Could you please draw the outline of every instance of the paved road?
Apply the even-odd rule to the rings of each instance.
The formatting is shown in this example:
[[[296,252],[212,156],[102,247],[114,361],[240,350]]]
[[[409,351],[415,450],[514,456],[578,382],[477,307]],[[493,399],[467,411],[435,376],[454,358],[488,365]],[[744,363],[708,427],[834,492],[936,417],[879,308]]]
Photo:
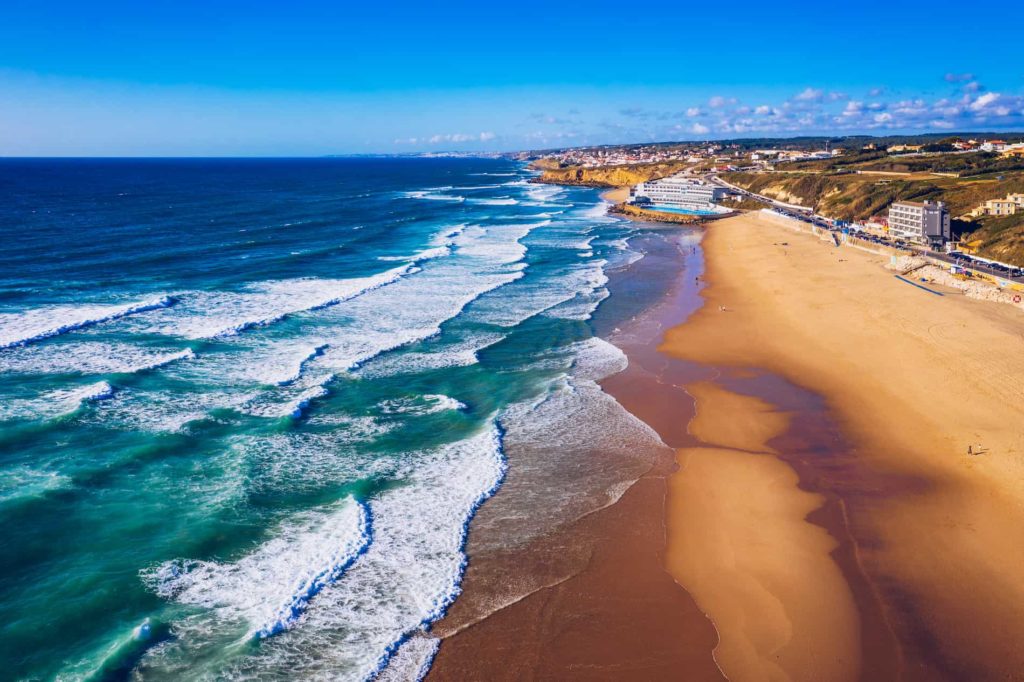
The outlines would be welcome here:
[[[955,264],[973,270],[1010,281],[1024,283],[1024,274],[1013,277],[1009,273],[999,270],[981,262],[974,261],[963,255],[959,258],[947,253],[931,250],[925,247],[904,243],[899,245],[893,240],[873,235],[867,239],[883,245],[908,250],[921,255],[951,264]],[[745,196],[761,202],[781,213],[795,219],[829,230],[834,233],[842,231],[833,226],[829,219],[813,213],[809,209],[778,201],[765,196],[753,193],[731,184],[714,175],[709,175],[705,179],[713,184],[736,191]]]

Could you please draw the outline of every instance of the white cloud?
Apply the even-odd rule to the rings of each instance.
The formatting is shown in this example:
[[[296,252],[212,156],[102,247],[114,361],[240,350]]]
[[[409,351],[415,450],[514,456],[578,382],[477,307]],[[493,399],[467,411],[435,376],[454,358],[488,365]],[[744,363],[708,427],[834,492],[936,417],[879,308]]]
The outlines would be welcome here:
[[[998,100],[1000,96],[999,93],[986,93],[977,97],[968,107],[973,111],[981,111],[997,100]]]
[[[457,133],[443,134],[435,134],[428,138],[423,138],[421,142],[432,144],[438,144],[446,142],[455,143],[476,142],[474,141],[486,142],[496,139],[497,135],[492,132],[483,132],[478,134]],[[415,144],[417,138],[409,138],[409,144]]]
[[[880,129],[911,132],[989,129],[1006,130],[1024,128],[1024,94],[968,93],[959,82],[954,95],[898,99],[882,88],[873,89],[875,97],[847,98],[826,89],[808,88],[796,95],[775,103],[770,101],[757,105],[744,105],[734,98],[719,96],[710,98],[706,105],[666,111],[654,111],[634,125],[620,124],[610,133],[621,139],[665,139],[686,134],[699,139],[711,136],[775,135],[854,134]]]
[[[794,97],[795,100],[802,101],[817,101],[821,99],[823,95],[823,90],[808,87]]]

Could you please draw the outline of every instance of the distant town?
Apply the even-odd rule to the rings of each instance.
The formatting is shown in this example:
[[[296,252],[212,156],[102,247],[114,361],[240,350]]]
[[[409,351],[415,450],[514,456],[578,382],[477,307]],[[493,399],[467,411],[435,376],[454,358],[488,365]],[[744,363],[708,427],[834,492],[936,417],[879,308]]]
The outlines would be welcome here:
[[[667,143],[528,151],[512,156],[533,163],[547,181],[603,187],[631,187],[626,204],[634,208],[666,214],[686,214],[708,219],[733,211],[769,206],[833,226],[875,235],[879,239],[910,243],[980,259],[1007,275],[1024,265],[1024,133],[966,133],[949,135],[818,137]]]
[[[840,156],[854,149],[846,146],[834,146],[826,138],[819,149],[804,147],[800,141],[780,140],[776,145],[752,149],[740,141],[699,143],[672,145],[659,144],[638,146],[585,148],[529,153],[533,158],[551,159],[561,164],[589,168],[619,165],[676,162],[701,163],[711,161],[719,164],[714,170],[773,170],[776,163],[829,159]],[[975,152],[996,153],[1007,157],[1024,158],[1024,136],[1010,141],[997,138],[952,138],[934,143],[895,143],[886,145],[878,142],[867,142],[856,148],[856,151],[882,151],[889,155],[920,156],[948,153],[968,153]]]

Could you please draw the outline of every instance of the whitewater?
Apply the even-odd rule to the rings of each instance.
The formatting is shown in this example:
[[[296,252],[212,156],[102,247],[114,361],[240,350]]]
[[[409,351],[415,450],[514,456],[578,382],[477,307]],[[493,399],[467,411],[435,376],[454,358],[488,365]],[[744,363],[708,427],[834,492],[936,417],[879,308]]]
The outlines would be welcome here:
[[[505,504],[522,508],[513,530],[485,537],[490,546],[518,546],[617,498],[644,466],[616,473],[587,468],[585,449],[655,441],[657,437],[600,389],[600,380],[625,368],[625,355],[596,335],[594,321],[609,298],[609,273],[644,256],[629,248],[636,226],[607,216],[595,190],[535,185],[532,172],[513,161],[486,159],[327,159],[299,161],[52,161],[46,167],[0,163],[0,173],[18,198],[0,209],[0,235],[7,246],[0,274],[0,520],[12,533],[0,564],[0,598],[5,616],[0,661],[15,679],[419,679],[441,645],[430,629],[459,597],[467,564],[467,540],[477,511],[500,489],[511,469],[555,453],[580,476],[576,492],[537,466],[528,498],[510,489]]]

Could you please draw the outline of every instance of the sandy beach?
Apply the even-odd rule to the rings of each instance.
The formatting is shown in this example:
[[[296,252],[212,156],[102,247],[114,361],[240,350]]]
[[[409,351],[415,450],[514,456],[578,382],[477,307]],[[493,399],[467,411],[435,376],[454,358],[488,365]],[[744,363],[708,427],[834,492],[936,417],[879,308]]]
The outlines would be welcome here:
[[[614,203],[620,203],[626,201],[629,197],[629,187],[620,187],[601,192],[601,198],[606,201]]]
[[[730,679],[1012,679],[1024,669],[1024,587],[1019,578],[1024,559],[1024,392],[1024,316],[1012,306],[969,300],[953,290],[939,297],[897,279],[883,267],[888,258],[845,247],[840,249],[754,214],[717,222],[706,235],[707,285],[705,306],[686,323],[668,332],[664,352],[723,370],[720,380],[686,385],[698,407],[690,432],[702,444],[676,451],[680,469],[670,480],[668,568],[715,624],[721,638],[715,657]],[[799,447],[786,430],[800,429],[756,381],[744,388],[745,367],[764,371],[825,399],[823,407],[839,432],[816,448]]]
[[[1015,377],[1024,376],[1024,316],[1011,306],[971,300],[950,289],[936,296],[893,277],[885,257],[834,245],[753,213],[715,223],[703,236],[704,258],[682,238],[674,253],[654,252],[611,282],[623,296],[646,278],[677,278],[659,303],[610,336],[629,356],[629,369],[605,380],[602,388],[657,432],[668,448],[652,455],[655,464],[619,501],[511,554],[473,553],[463,596],[434,632],[444,640],[429,679],[624,679],[853,680],[1015,679],[1024,662],[1016,642],[1024,633],[1024,589],[1016,582],[1024,551],[1019,529],[1024,521],[1020,387]],[[481,607],[495,587],[539,577],[527,596],[492,613]]]
[[[799,490],[797,475],[767,443],[787,429],[789,417],[758,398],[732,393],[710,382],[688,386],[698,408],[690,432],[706,445],[678,450],[679,473],[671,479],[668,529],[680,542],[670,543],[667,559],[668,570],[687,588],[715,623],[721,639],[715,657],[730,680],[856,680],[859,664],[859,620],[851,591],[830,554],[837,544],[825,529],[806,521],[807,515],[824,503],[820,495]]]
[[[655,298],[655,305],[617,329],[600,329],[630,357],[627,369],[604,380],[601,387],[631,413],[650,425],[670,447],[658,447],[649,453],[651,467],[617,501],[524,546],[508,551],[489,551],[480,540],[479,529],[506,516],[502,496],[518,488],[522,475],[511,448],[509,478],[497,496],[482,508],[470,534],[464,592],[432,632],[443,641],[427,680],[718,680],[725,679],[711,654],[719,638],[705,613],[665,569],[665,509],[669,478],[675,469],[675,447],[693,444],[685,429],[693,413],[693,400],[665,376],[668,368],[683,365],[681,376],[695,380],[705,377],[703,367],[669,359],[657,350],[665,329],[700,304],[692,274],[701,260],[694,252],[685,266],[673,236],[661,234],[639,245],[648,255],[626,270],[611,272],[610,289],[625,302],[652,283],[669,291]],[[606,460],[608,468],[621,468],[630,460],[597,450],[586,455],[589,460]],[[573,472],[565,472],[565,485],[580,486]],[[511,600],[501,597],[506,590],[522,595]],[[689,239],[695,243],[699,234],[691,231]]]

